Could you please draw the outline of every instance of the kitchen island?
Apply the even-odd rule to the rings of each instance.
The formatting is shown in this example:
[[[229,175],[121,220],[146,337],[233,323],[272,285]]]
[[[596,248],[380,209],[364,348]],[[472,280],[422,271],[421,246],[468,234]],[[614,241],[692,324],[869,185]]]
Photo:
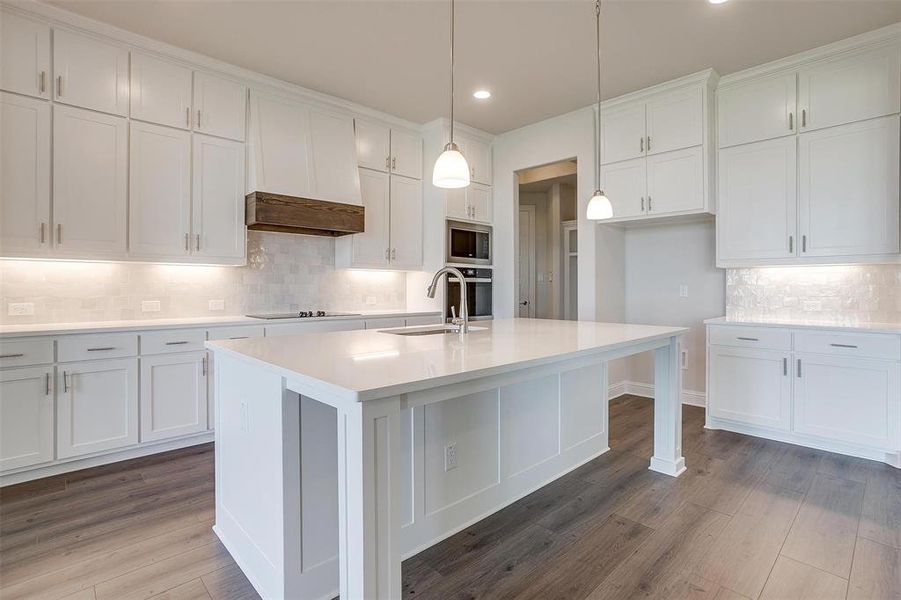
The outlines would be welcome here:
[[[654,451],[649,468],[676,477],[682,472],[679,339],[688,330],[678,327],[525,319],[496,320],[465,335],[429,332],[427,328],[322,333],[206,343],[214,355],[216,379],[216,533],[263,598],[332,598],[339,590],[342,598],[401,598],[401,560],[480,520],[608,450],[607,362],[649,350],[655,351]]]

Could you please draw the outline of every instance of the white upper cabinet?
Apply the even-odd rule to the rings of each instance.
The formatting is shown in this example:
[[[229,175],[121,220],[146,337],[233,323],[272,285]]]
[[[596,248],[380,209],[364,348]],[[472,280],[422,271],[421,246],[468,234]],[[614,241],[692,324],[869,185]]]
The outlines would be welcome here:
[[[246,107],[247,101],[247,87],[241,83],[199,71],[194,72],[194,130],[202,133],[241,141],[245,140]]]
[[[801,256],[841,256],[897,254],[899,250],[899,117],[895,115],[802,134],[799,139],[800,215]]]
[[[91,37],[56,28],[54,32],[53,56],[55,81],[53,98],[57,101],[98,111],[125,116],[128,110],[129,87],[128,68],[129,52],[125,48]]]
[[[238,142],[195,134],[193,138],[193,183],[192,210],[193,256],[200,258],[199,262],[222,262],[230,264],[242,264],[245,256],[244,185],[244,170],[245,160],[244,145]]]
[[[799,72],[799,97],[800,131],[807,131],[901,112],[901,47],[894,45],[852,55],[803,68]]]
[[[492,181],[492,162],[491,145],[487,142],[475,138],[470,136],[462,135],[456,140],[470,167],[470,173],[471,181],[487,185],[491,185]]]
[[[798,125],[796,112],[796,73],[792,72],[787,74],[781,74],[759,78],[738,84],[725,86],[718,89],[718,126],[719,148],[790,135],[796,132]]]
[[[396,129],[391,129],[391,173],[420,180],[422,176],[422,140],[419,135]]]
[[[50,129],[51,125],[50,104],[40,100],[0,92],[0,191],[0,255],[44,255],[50,249]]]
[[[492,187],[476,183],[472,183],[466,189],[467,201],[472,209],[472,220],[487,223],[491,223],[493,216]]]
[[[364,232],[350,236],[343,236],[348,239],[338,240],[339,244],[350,244],[352,255],[350,264],[342,266],[373,267],[385,267],[390,259],[390,244],[389,239],[390,231],[389,174],[361,168],[360,173],[361,192],[364,209]]]
[[[601,112],[601,127],[602,131],[601,144],[601,158],[602,164],[617,162],[646,155],[646,132],[645,103],[641,101],[635,103],[630,103],[623,106],[609,109],[603,108]]]
[[[165,257],[182,256],[188,254],[190,246],[191,184],[191,136],[189,132],[133,121],[130,126],[129,229],[129,247],[131,255],[142,257]]]
[[[387,126],[358,118],[354,120],[355,130],[356,150],[358,165],[365,168],[385,172],[389,172],[391,165],[391,129]],[[366,202],[364,193],[364,204]]]
[[[703,210],[705,204],[704,191],[704,174],[702,148],[697,146],[691,148],[653,155],[647,158],[647,192],[646,213],[652,215],[668,215],[681,214]]]
[[[449,189],[445,191],[446,213],[446,217],[451,219],[468,220],[472,219],[472,212],[468,203],[465,189]]]
[[[704,140],[704,120],[703,88],[694,87],[684,91],[665,94],[652,98],[647,102],[646,109],[647,127],[645,149],[648,155],[657,154],[701,145]]]
[[[601,174],[601,186],[613,206],[613,219],[629,218],[644,215],[646,208],[646,198],[647,194],[646,183],[646,162],[644,157],[602,166]]]
[[[254,90],[250,93],[250,136],[249,143],[251,154],[249,191],[258,191],[299,196],[307,195],[313,190],[309,166],[310,140],[310,115],[305,106],[291,99],[260,93]]]
[[[134,52],[131,58],[130,116],[134,119],[185,129],[191,129],[192,72],[189,68],[142,53]]]
[[[50,27],[46,24],[4,11],[0,17],[0,89],[36,97],[49,98],[51,83],[50,60]]]
[[[122,118],[60,105],[54,107],[53,138],[53,209],[56,254],[74,257],[121,257],[126,252],[127,212],[128,132],[127,121]]]
[[[310,135],[313,152],[309,155],[313,166],[313,197],[323,200],[348,204],[360,204],[360,185],[357,167],[356,148],[354,136],[354,125],[352,117],[318,109],[311,109],[310,114]]]
[[[422,267],[423,239],[422,183],[418,180],[402,177],[391,177],[390,186],[390,221],[391,267],[399,269],[417,269]]]

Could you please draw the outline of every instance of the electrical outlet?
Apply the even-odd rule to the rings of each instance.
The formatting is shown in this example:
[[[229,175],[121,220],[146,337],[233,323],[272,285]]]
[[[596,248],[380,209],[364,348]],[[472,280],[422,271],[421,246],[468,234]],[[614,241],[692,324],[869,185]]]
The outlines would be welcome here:
[[[688,369],[688,355],[687,350],[682,350],[681,353],[681,367],[683,370]]]
[[[375,296],[370,295],[365,297],[365,304],[368,305],[373,305],[377,304],[377,300],[376,296]]]
[[[680,297],[685,298],[689,296],[687,284],[680,284],[679,289],[679,293]]]
[[[30,303],[8,303],[8,316],[29,316],[34,315],[34,304],[29,302]]]
[[[458,467],[457,460],[456,443],[454,442],[445,446],[445,471],[449,471]]]
[[[210,300],[209,299],[208,308],[211,311],[219,311],[224,310],[225,304],[223,299],[214,299]]]
[[[814,312],[822,310],[822,305],[821,301],[817,300],[805,300],[802,304],[802,310],[805,311],[814,311]]]
[[[147,300],[141,302],[141,312],[159,312],[161,309],[161,305],[160,301],[154,300]]]

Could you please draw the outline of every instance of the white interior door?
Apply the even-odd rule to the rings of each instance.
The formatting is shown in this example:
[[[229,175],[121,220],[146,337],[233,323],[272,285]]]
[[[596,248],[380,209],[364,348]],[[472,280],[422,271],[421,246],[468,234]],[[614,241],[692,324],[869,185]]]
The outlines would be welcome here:
[[[611,164],[603,165],[601,171],[601,186],[613,206],[613,218],[624,218],[642,215],[645,211],[647,191],[646,158],[638,158],[632,160]]]
[[[241,141],[245,139],[247,88],[241,83],[199,71],[194,71],[194,97],[195,117],[193,121],[195,131],[207,134]]]
[[[99,111],[123,116],[127,114],[129,94],[129,53],[127,49],[104,41],[62,29],[55,29],[53,38],[54,84],[54,99],[59,102]]]
[[[195,256],[234,262],[245,257],[245,204],[243,191],[244,187],[244,144],[234,141],[194,134],[193,138],[193,175],[192,230],[194,234],[194,246],[192,251]]]
[[[31,256],[46,253],[50,247],[50,104],[44,101],[0,92],[0,250],[13,253],[27,253]]]
[[[206,372],[207,352],[193,352],[141,357],[141,442],[166,439],[205,431],[207,427],[207,377]]]
[[[134,52],[131,61],[130,116],[136,119],[183,129],[191,129],[192,82],[192,72],[189,68],[142,53]]]
[[[790,428],[791,414],[792,370],[790,364],[790,355],[783,351],[719,346],[711,346],[709,350],[710,388],[708,392],[708,409],[713,417],[754,425],[763,426],[786,431]]]
[[[8,12],[4,12],[0,18],[0,89],[21,94],[49,99],[51,86],[50,57],[50,28],[46,23],[42,23]]]
[[[382,267],[387,265],[390,256],[389,241],[389,226],[390,218],[389,195],[389,176],[386,172],[374,171],[367,169],[360,169],[361,192],[364,209],[364,231],[358,234],[354,234],[352,242],[353,250],[352,262],[354,266],[363,266]]]
[[[647,214],[660,215],[700,210],[704,207],[704,188],[702,179],[704,172],[701,146],[696,146],[691,148],[653,155],[647,158],[647,193],[646,210]]]
[[[802,236],[801,256],[819,256],[893,254],[899,253],[899,117],[896,115],[800,134],[800,232]]]
[[[417,179],[422,179],[422,139],[418,135],[396,129],[391,129],[391,147],[392,163],[391,170],[394,174]]]
[[[360,204],[360,187],[357,163],[353,120],[350,116],[318,110],[310,110],[310,124],[315,197],[324,200],[349,204]]]
[[[717,107],[719,148],[791,135],[796,132],[799,125],[796,113],[796,72],[757,79],[738,85],[717,90],[718,102]]]
[[[391,176],[390,187],[390,228],[391,262],[395,268],[406,269],[416,269],[422,267],[423,225],[422,196],[421,181],[398,176]]]
[[[313,192],[310,152],[310,121],[308,107],[291,100],[252,91],[250,95],[250,133],[249,148],[251,153],[249,191],[259,191],[305,197]]]
[[[701,145],[703,141],[704,130],[703,115],[703,88],[697,87],[692,89],[654,96],[647,104],[647,128],[646,151],[650,155]]]
[[[612,163],[637,158],[646,154],[645,140],[646,128],[645,103],[641,102],[623,107],[601,110],[602,135],[601,140],[601,157],[602,163]]]
[[[53,424],[52,367],[41,366],[0,371],[0,471],[6,471],[47,462],[53,459]]]
[[[389,127],[358,118],[354,121],[357,161],[359,166],[378,171],[386,172],[390,170],[391,158],[390,138],[391,132]]]
[[[535,206],[519,206],[518,259],[519,270],[518,275],[518,284],[517,313],[520,318],[535,317],[535,288],[536,272],[535,223]]]

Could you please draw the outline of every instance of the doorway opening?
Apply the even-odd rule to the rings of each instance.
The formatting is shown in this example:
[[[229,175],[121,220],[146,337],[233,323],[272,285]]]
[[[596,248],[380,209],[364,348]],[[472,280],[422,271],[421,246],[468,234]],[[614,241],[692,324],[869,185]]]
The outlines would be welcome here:
[[[517,172],[517,207],[515,284],[517,305],[513,314],[518,317],[577,320],[578,272],[576,196],[577,184],[577,160],[570,159]]]

